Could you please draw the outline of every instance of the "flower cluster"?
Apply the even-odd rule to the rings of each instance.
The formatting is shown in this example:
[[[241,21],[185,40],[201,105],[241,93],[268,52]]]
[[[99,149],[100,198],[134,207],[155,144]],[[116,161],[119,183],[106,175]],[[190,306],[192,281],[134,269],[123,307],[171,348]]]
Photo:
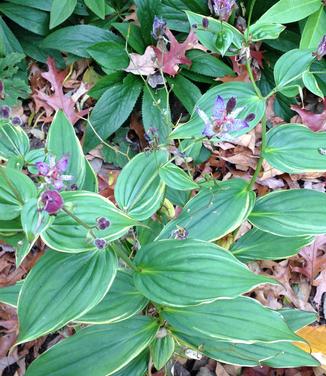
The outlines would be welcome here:
[[[9,107],[10,106],[5,105],[4,106],[0,106],[0,120],[2,119],[9,120],[13,124],[11,125],[19,126],[23,124],[22,119],[18,116],[11,116],[11,111]],[[1,84],[1,80],[0,82]],[[0,88],[1,90],[1,86]],[[0,94],[1,96],[1,92]]]
[[[204,122],[205,126],[202,134],[209,138],[216,136],[223,139],[228,139],[232,138],[230,132],[238,131],[249,127],[249,122],[255,118],[255,114],[251,113],[243,120],[236,117],[241,112],[242,108],[235,110],[236,105],[237,101],[235,97],[231,97],[226,104],[224,100],[221,96],[217,96],[215,102],[211,119],[207,115],[207,114],[197,107],[196,111],[201,118]]]
[[[229,18],[231,14],[233,9],[236,4],[235,0],[209,0],[208,3],[209,8],[212,14],[217,17],[222,21],[227,21]]]
[[[38,171],[38,176],[42,177],[47,185],[53,186],[56,190],[61,191],[64,187],[64,182],[72,180],[72,175],[63,175],[68,166],[69,159],[67,155],[65,155],[56,162],[54,156],[49,156],[49,163],[43,162],[36,162],[35,165]]]

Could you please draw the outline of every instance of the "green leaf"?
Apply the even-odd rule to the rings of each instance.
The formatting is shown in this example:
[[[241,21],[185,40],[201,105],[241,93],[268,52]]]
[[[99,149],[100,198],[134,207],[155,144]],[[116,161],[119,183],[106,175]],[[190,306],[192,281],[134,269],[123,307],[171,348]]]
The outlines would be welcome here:
[[[302,34],[300,42],[300,49],[317,49],[320,42],[325,33],[326,19],[326,13],[322,4],[319,9],[314,13],[309,16],[305,24]]]
[[[82,315],[99,303],[107,293],[115,277],[117,268],[117,259],[113,252],[107,250],[72,255],[49,250],[32,269],[25,281],[18,300],[19,334],[18,342],[21,343],[29,341],[56,330]]]
[[[48,13],[40,10],[35,9],[21,5],[15,4],[11,4],[6,2],[0,3],[0,12],[16,23],[23,28],[28,30],[36,34],[42,35],[46,35],[48,31],[49,17]]]
[[[6,0],[8,1],[15,4],[22,5],[32,8],[48,11],[52,10],[51,9],[51,6],[52,0]]]
[[[0,302],[15,307],[17,306],[18,297],[22,287],[24,281],[18,281],[16,284],[0,288]]]
[[[178,333],[178,337],[198,349],[198,348],[207,356],[221,362],[243,366],[251,367],[256,366],[267,366],[275,368],[292,368],[304,366],[318,366],[320,363],[309,354],[290,343],[261,343],[249,344],[225,342],[203,336],[191,336]]]
[[[91,114],[90,121],[95,130],[103,139],[107,138],[120,128],[123,123],[127,120],[136,103],[142,89],[143,83],[138,78],[131,74],[126,77],[123,82],[110,87],[102,96],[96,104]],[[85,152],[89,151],[98,145],[100,141],[94,134],[90,128],[87,128],[86,137],[84,145]]]
[[[90,57],[89,53],[87,52],[88,48],[97,43],[108,41],[121,41],[121,39],[113,33],[98,27],[90,25],[76,25],[59,29],[48,35],[41,44],[41,47],[45,48],[49,48],[74,54],[75,55],[83,57]]]
[[[112,376],[144,376],[146,373],[148,369],[149,359],[149,352],[147,349],[144,351],[130,362],[124,367],[120,370],[116,372],[113,373]]]
[[[238,132],[234,132],[230,135],[236,137],[246,133],[257,125],[265,112],[265,100],[259,98],[255,92],[253,87],[250,83],[236,82],[229,82],[216,86],[209,90],[203,95],[201,97],[196,104],[196,106],[206,113],[209,118],[212,114],[215,100],[219,94],[226,101],[231,97],[236,95],[237,101],[237,108],[243,108],[243,110],[239,113],[238,118],[243,120],[249,113],[253,113],[256,115],[254,120],[249,123],[250,127]],[[191,118],[187,123],[181,124],[172,132],[171,137],[175,139],[182,138],[202,137],[202,132],[204,128],[204,122],[195,111]]]
[[[0,41],[1,39],[0,48],[0,55],[4,55],[5,56],[13,52],[17,52],[22,53],[23,51],[22,47],[21,47],[20,43],[12,32],[8,27],[0,15]]]
[[[120,23],[113,23],[112,26],[117,29],[120,33],[126,40],[128,44],[136,53],[143,54],[145,50],[145,43],[142,37],[141,30],[141,28],[133,23],[127,22],[124,22]]]
[[[50,15],[50,29],[52,29],[59,25],[71,16],[77,4],[77,0],[53,0]]]
[[[23,207],[21,213],[21,217],[22,227],[25,233],[26,240],[25,238],[21,245],[19,241],[16,250],[16,267],[18,267],[27,255],[35,243],[39,236],[44,230],[50,226],[54,219],[54,217],[49,215],[46,211],[40,209],[38,200],[34,198],[28,201]]]
[[[153,339],[158,329],[158,324],[153,320],[146,317],[138,316],[120,323],[108,325],[101,325],[88,327],[81,330],[76,334],[62,341],[44,353],[31,364],[27,371],[26,376],[41,376],[55,374],[58,376],[79,375],[88,375],[97,376],[110,375],[122,368],[139,355],[150,343]]]
[[[96,221],[98,217],[105,217],[111,222],[110,226],[104,230],[93,229],[93,232],[96,237],[105,239],[108,241],[116,240],[126,233],[131,226],[135,225],[135,221],[115,207],[115,205],[107,199],[95,193],[80,191],[62,192],[65,205],[72,214],[77,217],[85,223],[91,228],[96,226]],[[61,210],[56,216],[54,222],[46,231],[41,234],[42,239],[49,247],[62,252],[76,253],[90,251],[94,251],[96,248],[91,237],[89,237],[89,232],[84,227],[80,225],[70,216]]]
[[[284,308],[277,311],[283,316],[283,317],[287,324],[291,330],[296,331],[303,327],[304,327],[316,321],[317,319],[317,313],[315,312],[311,312],[299,310],[299,309]]]
[[[94,192],[94,193],[98,193],[98,182],[97,175],[91,165],[89,161],[85,158],[86,168],[85,175],[85,179],[84,183],[82,187],[82,190]]]
[[[191,50],[186,53],[186,55],[192,62],[191,67],[185,69],[190,71],[208,76],[213,78],[222,77],[229,75],[234,75],[233,70],[226,64],[221,60],[215,56],[213,56],[206,52],[199,50]],[[190,93],[187,94],[190,95]]]
[[[220,340],[243,343],[266,342],[283,342],[302,341],[302,339],[289,329],[281,314],[262,305],[256,300],[246,297],[238,297],[234,299],[219,299],[212,303],[195,306],[179,308],[171,307],[164,307],[161,313],[162,317],[167,321],[170,329],[177,334],[180,333],[191,336],[203,336]]]
[[[251,26],[250,27],[251,40],[253,41],[257,41],[271,39],[278,39],[279,35],[285,30],[285,26],[281,24],[277,23],[262,23],[258,22]]]
[[[148,45],[152,44],[153,40],[151,34],[154,20],[154,16],[159,15],[161,1],[147,0],[135,0],[136,10],[137,14],[137,18],[141,26],[140,30],[144,41]]]
[[[300,173],[318,171],[326,171],[326,157],[323,152],[323,151],[326,146],[326,132],[314,132],[305,126],[300,124],[285,124],[270,130],[267,134],[267,146],[263,153],[263,155],[267,162],[275,168],[284,172],[291,173]]]
[[[307,70],[314,59],[314,57],[311,50],[306,50],[294,49],[282,55],[277,61],[274,68],[274,76],[275,82],[278,91],[295,84],[297,80],[299,80],[304,72]]]
[[[75,133],[74,127],[71,124],[65,115],[62,111],[58,111],[55,116],[49,130],[46,147],[50,154],[56,156],[56,160],[58,160],[65,155],[69,156],[68,167],[64,174],[71,175],[73,177],[69,184],[76,184],[79,189],[82,186],[85,180],[86,170],[86,163],[82,148],[78,139]]]
[[[278,23],[283,24],[295,22],[305,18],[311,14],[317,11],[320,7],[320,0],[280,0],[265,13],[258,21],[260,23]]]
[[[167,95],[165,89],[154,90],[147,86],[144,86],[144,91],[142,105],[142,115],[143,125],[146,132],[150,129],[154,127],[158,129],[159,143],[165,143],[172,129],[171,115],[170,110],[169,104],[167,102]],[[157,104],[159,102],[159,108],[154,101],[154,97]]]
[[[183,306],[208,302],[218,298],[236,297],[240,294],[248,291],[259,284],[268,283],[278,283],[273,280],[253,273],[226,250],[213,244],[197,240],[180,240],[170,239],[151,243],[141,247],[134,260],[139,270],[134,276],[136,288],[152,301],[161,304],[175,306]]]
[[[277,235],[287,237],[326,234],[326,213],[324,209],[326,202],[326,194],[321,192],[305,189],[292,189],[283,191],[275,191],[264,196],[258,199],[249,217],[250,222],[256,227],[263,231]]]
[[[148,299],[146,298],[135,288],[133,280],[132,274],[126,271],[119,270],[112,286],[102,301],[85,314],[77,319],[76,321],[81,323],[96,324],[112,323],[125,320],[135,315],[145,307],[148,303]]]
[[[168,78],[169,83],[172,88],[172,90],[175,95],[190,114],[191,114],[195,106],[196,102],[200,99],[202,95],[200,89],[193,83],[181,74],[174,77]]]
[[[198,184],[194,182],[190,176],[183,170],[181,168],[170,162],[160,167],[159,172],[160,177],[166,185],[174,189],[187,191],[188,190],[198,189],[199,188]]]
[[[222,32],[227,33],[227,38],[230,39],[229,35],[232,35],[232,40],[230,44],[236,48],[236,49],[240,49],[243,41],[243,36],[241,32],[230,24],[226,22],[221,23],[221,22],[211,17],[208,17],[188,11],[184,11],[187,15],[190,25],[199,25],[199,27],[196,31],[196,34],[200,42],[207,48],[211,51],[220,53],[222,51],[216,45],[216,36]],[[204,29],[201,27],[203,18],[207,18],[209,22],[208,28]],[[233,55],[236,53],[231,53],[229,54]]]
[[[115,41],[108,41],[106,42],[101,42],[91,46],[87,51],[95,61],[101,65],[105,70],[110,71],[116,71],[123,70],[128,67],[129,62],[129,58],[125,50],[124,44],[119,43]]]
[[[180,227],[187,230],[190,238],[212,241],[221,238],[232,231],[239,227],[249,214],[254,203],[255,197],[254,193],[247,190],[247,182],[240,179],[233,179],[225,182],[215,182],[211,188],[203,189],[186,204],[181,213],[177,218],[169,222],[163,229],[159,237],[161,239],[171,237],[173,232]]]
[[[85,5],[100,18],[103,19],[105,19],[105,14],[106,4],[105,0],[84,0]]]
[[[274,260],[287,258],[294,255],[305,246],[313,242],[314,238],[310,236],[284,237],[279,236],[254,228],[245,234],[246,235],[241,236],[239,240],[233,244],[230,250],[239,260],[246,263],[255,260]]]
[[[21,127],[17,127],[12,125],[8,122],[0,121],[0,157],[7,160],[12,157],[18,157],[23,161],[30,148],[29,139],[27,135]]]
[[[151,345],[151,352],[152,360],[154,365],[157,370],[161,370],[166,364],[173,354],[175,346],[175,343],[173,337],[169,335],[167,335],[162,338],[155,338],[155,339]]]
[[[168,153],[164,149],[147,153],[140,153],[129,162],[123,169],[119,175],[115,187],[115,198],[120,208],[133,218],[139,220],[145,220],[155,213],[159,208],[163,200],[165,185],[161,180],[159,176],[159,167],[168,161]]]
[[[34,184],[31,179],[24,174],[14,169],[8,167],[4,167],[0,166],[0,220],[11,220],[17,217],[20,213],[23,205],[31,199],[37,196],[37,192]]]
[[[22,229],[20,217],[16,217],[15,219],[11,220],[0,220],[0,231],[2,234],[2,236],[4,232],[8,237],[8,233],[16,233],[17,231],[22,232]]]
[[[102,76],[88,92],[88,95],[97,100],[111,87],[121,82],[122,81],[124,76],[122,72],[115,72],[108,75]]]
[[[304,72],[302,77],[303,79],[304,86],[311,92],[316,95],[320,97],[320,98],[324,98],[324,95],[318,84],[318,83],[313,73],[309,72],[305,71],[307,72]]]

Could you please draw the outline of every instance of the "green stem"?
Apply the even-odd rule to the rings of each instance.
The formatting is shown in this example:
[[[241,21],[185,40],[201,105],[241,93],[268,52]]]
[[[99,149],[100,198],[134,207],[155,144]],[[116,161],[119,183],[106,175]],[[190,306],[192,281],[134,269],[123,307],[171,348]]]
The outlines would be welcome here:
[[[250,33],[250,29],[252,14],[253,10],[256,0],[252,0],[251,4],[250,5],[248,17],[247,23],[246,38],[248,44],[250,43],[249,40]]]
[[[114,252],[115,252],[117,256],[121,258],[132,270],[137,271],[138,271],[138,269],[134,264],[129,258],[126,253],[122,250],[120,248],[117,244],[113,243],[111,243],[110,246]]]
[[[264,114],[261,124],[262,124],[262,141],[261,146],[260,157],[257,163],[257,165],[254,174],[251,179],[248,188],[248,190],[252,190],[257,178],[258,177],[264,161],[263,153],[266,147],[267,142],[266,139],[266,135],[267,129],[266,124],[267,120],[266,118],[266,114]]]
[[[90,232],[91,236],[95,239],[97,238],[93,231],[93,228],[83,221],[69,210],[65,207],[63,207],[62,210],[68,215],[76,222],[82,226],[83,227]]]

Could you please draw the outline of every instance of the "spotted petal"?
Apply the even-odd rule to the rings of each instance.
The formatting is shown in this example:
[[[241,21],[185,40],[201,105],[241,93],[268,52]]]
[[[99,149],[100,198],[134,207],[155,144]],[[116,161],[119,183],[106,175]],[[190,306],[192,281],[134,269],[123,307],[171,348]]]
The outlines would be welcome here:
[[[226,107],[224,100],[221,96],[218,95],[215,101],[213,111],[213,116],[214,120],[221,120],[223,119],[225,115]]]
[[[200,117],[203,121],[205,125],[204,129],[202,132],[203,135],[208,137],[209,138],[213,137],[215,134],[214,130],[213,129],[213,125],[206,113],[197,107],[195,111]]]

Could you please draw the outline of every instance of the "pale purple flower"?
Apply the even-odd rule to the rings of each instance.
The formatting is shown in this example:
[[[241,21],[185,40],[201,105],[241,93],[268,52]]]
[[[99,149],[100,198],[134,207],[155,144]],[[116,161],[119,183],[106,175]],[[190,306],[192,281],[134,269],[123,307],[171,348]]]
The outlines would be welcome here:
[[[173,238],[179,240],[184,240],[188,238],[189,234],[189,233],[185,228],[177,226],[178,227],[177,230],[174,230],[171,235],[172,235]]]
[[[44,210],[50,214],[55,214],[62,208],[64,203],[62,198],[59,192],[55,190],[48,190],[42,193],[41,200],[44,205]]]
[[[105,248],[107,244],[106,240],[101,238],[97,238],[96,240],[95,238],[94,245],[100,250],[105,249]]]
[[[156,40],[163,36],[166,30],[166,28],[167,24],[165,20],[156,16],[154,18],[153,24],[152,35],[155,40]]]
[[[55,167],[59,173],[62,173],[66,171],[68,166],[69,159],[68,155],[64,155],[56,162]]]
[[[43,162],[36,162],[35,165],[38,171],[38,174],[41,176],[46,176],[48,175],[50,171],[50,167],[47,163]]]
[[[97,228],[100,230],[104,230],[108,228],[111,224],[111,223],[107,218],[103,217],[99,217],[97,220]]]
[[[223,21],[227,21],[230,16],[232,12],[233,8],[236,4],[235,0],[209,0],[208,3],[209,8],[212,14],[217,17],[221,20]]]
[[[11,123],[16,126],[21,126],[23,123],[22,119],[18,116],[14,116],[13,118],[12,116]]]
[[[224,100],[221,96],[217,96],[214,104],[212,117],[210,119],[206,113],[197,107],[196,110],[197,113],[203,121],[205,125],[204,129],[202,133],[205,136],[209,138],[216,136],[222,139],[228,139],[232,138],[230,133],[244,129],[249,127],[249,122],[255,118],[255,114],[251,113],[244,119],[238,119],[237,116],[242,109],[241,108],[236,110],[235,109],[237,101],[235,97],[231,97],[226,104]]]
[[[325,34],[322,39],[318,46],[317,51],[312,54],[317,57],[317,60],[321,60],[326,54],[326,34]]]

